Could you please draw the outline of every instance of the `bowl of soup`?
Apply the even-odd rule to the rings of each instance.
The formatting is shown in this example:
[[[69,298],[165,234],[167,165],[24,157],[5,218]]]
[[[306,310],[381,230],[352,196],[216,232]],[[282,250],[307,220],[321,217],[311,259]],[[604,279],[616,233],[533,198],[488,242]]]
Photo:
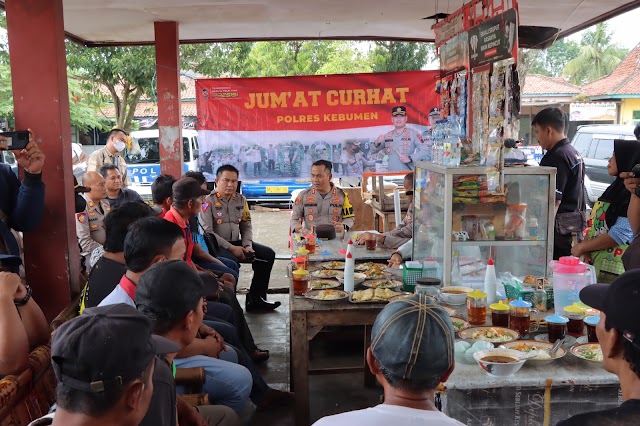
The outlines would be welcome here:
[[[522,352],[510,349],[500,348],[495,348],[477,351],[473,354],[474,358],[478,364],[489,376],[496,377],[506,377],[515,374],[522,366],[526,360],[525,356]]]
[[[448,286],[450,287],[445,287],[439,290],[440,299],[445,303],[452,305],[462,305],[466,303],[467,293],[471,292],[474,290],[468,287],[454,286]]]

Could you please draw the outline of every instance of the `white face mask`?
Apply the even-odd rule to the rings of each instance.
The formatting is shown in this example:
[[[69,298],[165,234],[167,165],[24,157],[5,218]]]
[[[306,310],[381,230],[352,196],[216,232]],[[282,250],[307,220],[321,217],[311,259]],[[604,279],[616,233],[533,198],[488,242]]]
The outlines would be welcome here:
[[[116,140],[114,141],[114,145],[115,149],[119,152],[122,152],[125,148],[126,147],[126,143],[123,142],[118,140]]]

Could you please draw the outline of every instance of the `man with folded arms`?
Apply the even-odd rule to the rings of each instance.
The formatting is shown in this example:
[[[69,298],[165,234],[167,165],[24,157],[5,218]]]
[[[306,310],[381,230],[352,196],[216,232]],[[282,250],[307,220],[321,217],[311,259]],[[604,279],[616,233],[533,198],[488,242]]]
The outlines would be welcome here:
[[[332,163],[325,160],[318,160],[311,166],[311,187],[302,191],[296,199],[290,221],[290,231],[298,233],[304,228],[308,229],[319,224],[332,224],[338,233],[348,230],[354,225],[355,215],[347,193],[332,183]]]
[[[384,387],[384,403],[371,408],[339,414],[320,419],[314,426],[350,426],[354,425],[385,426],[433,425],[446,426],[462,426],[463,424],[438,411],[434,403],[436,389],[439,384],[446,381],[454,369],[454,331],[449,315],[439,306],[430,302],[424,295],[416,295],[409,298],[404,298],[390,303],[380,312],[373,325],[371,335],[371,346],[367,351],[366,359],[370,370]]]
[[[604,368],[619,377],[623,402],[618,408],[580,414],[558,423],[558,426],[598,426],[605,425],[628,426],[640,424],[640,314],[637,309],[640,304],[640,270],[636,269],[623,273],[610,284],[596,284],[587,286],[580,291],[580,300],[591,307],[600,310],[600,320],[596,327],[596,334],[602,350]]]

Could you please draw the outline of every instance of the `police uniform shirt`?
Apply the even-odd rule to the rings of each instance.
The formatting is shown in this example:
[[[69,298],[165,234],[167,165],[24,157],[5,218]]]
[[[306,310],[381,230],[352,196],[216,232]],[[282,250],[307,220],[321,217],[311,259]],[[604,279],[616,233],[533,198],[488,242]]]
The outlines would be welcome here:
[[[383,247],[392,248],[396,249],[406,243],[412,238],[413,232],[413,203],[410,203],[404,218],[392,231],[383,233],[384,238]]]
[[[294,231],[299,219],[303,217],[306,229],[319,224],[329,224],[342,221],[343,224],[349,228],[353,226],[355,217],[352,206],[346,193],[332,184],[331,189],[324,197],[314,188],[309,188],[301,192],[296,199],[292,212],[290,224],[290,228],[292,232]]]
[[[556,167],[557,171],[556,180],[556,200],[560,201],[558,213],[581,211],[585,210],[585,201],[582,195],[584,184],[584,167],[580,167],[583,161],[579,153],[571,144],[569,139],[565,138],[559,142],[546,153],[540,162],[540,166],[545,166]],[[581,207],[577,205],[581,197],[583,198]]]
[[[99,172],[101,167],[106,164],[114,164],[118,169],[122,177],[123,186],[126,186],[127,170],[127,165],[124,159],[119,153],[111,154],[106,146],[93,152],[87,159],[87,170],[88,172],[92,171]]]
[[[85,194],[81,195],[86,199],[87,205],[84,212],[76,213],[76,230],[78,239],[81,249],[81,254],[84,256],[91,254],[92,251],[104,244],[106,237],[106,230],[104,222],[105,215],[111,210],[109,203],[105,200],[100,200],[97,204],[90,200]]]
[[[403,170],[411,170],[415,161],[422,158],[416,158],[416,153],[420,153],[423,148],[423,138],[419,133],[411,129],[404,127],[400,133],[396,133],[395,129],[379,137],[371,150],[375,153],[383,151],[385,156],[388,156],[388,170],[392,171]],[[413,163],[403,163],[400,159],[400,154],[411,157]],[[376,146],[379,141],[380,145]]]
[[[202,210],[199,215],[200,221],[206,233],[214,234],[220,247],[227,249],[233,241],[241,241],[243,247],[252,246],[252,227],[250,211],[248,203],[246,199],[243,195],[235,193],[226,201],[219,192],[212,192],[206,199],[202,206]]]

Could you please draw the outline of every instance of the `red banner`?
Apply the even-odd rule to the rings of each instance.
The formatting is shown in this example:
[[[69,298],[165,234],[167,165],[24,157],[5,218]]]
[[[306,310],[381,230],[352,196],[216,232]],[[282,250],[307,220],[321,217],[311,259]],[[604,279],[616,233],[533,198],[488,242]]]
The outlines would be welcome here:
[[[339,176],[340,155],[347,159],[345,145],[349,139],[368,145],[395,128],[398,134],[404,129],[392,122],[392,109],[402,107],[406,115],[405,126],[412,135],[421,134],[430,127],[429,112],[439,105],[439,96],[435,93],[438,71],[416,71],[367,74],[262,78],[197,79],[196,84],[197,114],[201,156],[213,157],[201,161],[201,170],[210,173],[218,164],[231,160],[265,163],[265,167],[256,167],[256,178],[295,177],[304,176],[303,168],[317,159],[327,159],[336,163]],[[404,167],[407,157],[415,154],[416,149],[387,147],[386,161],[380,140],[375,148],[382,152],[378,159],[373,153],[360,161],[365,171],[399,164],[402,157],[403,171],[411,166]],[[299,155],[268,154],[269,147],[282,151],[300,150]],[[376,161],[383,162],[388,166],[375,166]],[[296,159],[301,165],[293,165]],[[291,166],[282,166],[287,161]],[[368,155],[368,148],[362,150]]]

